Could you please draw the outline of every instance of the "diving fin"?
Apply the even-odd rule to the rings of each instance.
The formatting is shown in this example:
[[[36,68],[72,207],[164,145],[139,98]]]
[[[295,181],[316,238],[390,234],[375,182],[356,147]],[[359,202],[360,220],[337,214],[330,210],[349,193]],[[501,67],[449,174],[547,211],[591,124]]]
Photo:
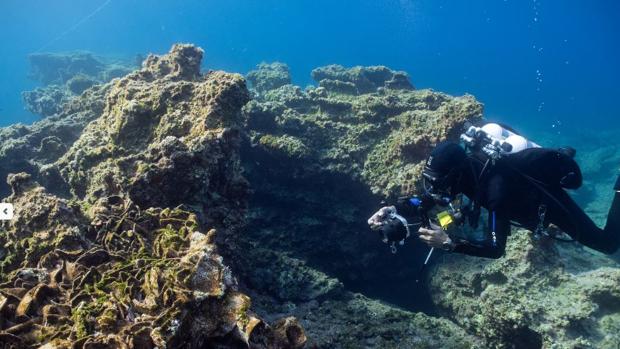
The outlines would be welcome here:
[[[614,186],[614,190],[617,192],[620,192],[620,175],[619,175],[616,182]]]

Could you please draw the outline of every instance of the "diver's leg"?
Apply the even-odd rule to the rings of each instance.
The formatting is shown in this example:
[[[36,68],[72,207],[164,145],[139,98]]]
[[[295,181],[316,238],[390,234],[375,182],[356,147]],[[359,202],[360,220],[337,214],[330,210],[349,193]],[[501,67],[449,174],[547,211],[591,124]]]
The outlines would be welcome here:
[[[610,215],[616,212],[616,218],[615,222],[608,217],[607,227],[601,230],[564,190],[559,190],[551,193],[557,201],[553,200],[545,200],[547,205],[547,216],[550,222],[556,225],[576,240],[584,245],[599,251],[609,254],[614,253],[620,246],[620,219],[617,219],[617,214],[620,213],[620,200],[618,192],[616,194]]]
[[[620,175],[615,183],[614,190],[614,196],[611,207],[608,214],[607,221],[606,225],[604,230],[610,234],[614,233],[619,234],[620,228]]]

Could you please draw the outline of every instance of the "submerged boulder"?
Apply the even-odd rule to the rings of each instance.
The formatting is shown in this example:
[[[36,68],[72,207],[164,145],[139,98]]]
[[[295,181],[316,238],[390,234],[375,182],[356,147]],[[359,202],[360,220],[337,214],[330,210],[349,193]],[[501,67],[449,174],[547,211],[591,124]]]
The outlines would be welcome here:
[[[275,89],[285,85],[291,84],[291,78],[288,66],[279,62],[272,63],[262,63],[257,66],[257,70],[251,72],[247,74],[247,80],[251,83],[253,88],[260,93]]]
[[[115,78],[126,75],[132,71],[134,67],[127,63],[104,60],[95,56],[89,52],[74,52],[65,54],[51,53],[35,53],[28,56],[30,63],[30,70],[29,77],[34,80],[40,82],[43,86],[31,91],[22,91],[22,99],[27,110],[34,114],[44,117],[49,117],[63,112],[63,105],[93,86],[106,83]]]
[[[34,114],[35,114],[47,117],[60,113],[64,104],[69,101],[72,96],[69,90],[57,85],[53,85],[45,88],[36,88],[35,90],[22,92],[22,98],[27,110]]]
[[[312,78],[329,91],[337,93],[349,93],[353,92],[362,94],[375,92],[379,89],[385,88],[399,90],[413,90],[414,88],[410,81],[407,73],[400,71],[393,71],[384,66],[378,66],[346,68],[339,65],[330,65],[312,70]]]
[[[198,75],[202,50],[188,45],[176,45],[168,55],[161,57],[151,56],[144,61],[144,68],[112,83],[102,114],[98,119],[87,126],[80,137],[67,152],[49,171],[57,171],[71,189],[72,195],[92,204],[101,196],[126,194],[141,207],[173,207],[180,204],[192,205],[218,223],[226,217],[225,211],[235,208],[242,209],[248,185],[241,176],[238,161],[239,129],[241,125],[241,107],[250,99],[243,78],[239,75],[213,71],[204,76]]]
[[[554,347],[569,348],[614,348],[620,345],[620,337],[616,336],[620,324],[620,268],[604,265],[593,268],[598,258],[591,253],[581,248],[579,261],[574,255],[561,253],[562,247],[558,247],[550,241],[533,239],[531,234],[522,230],[515,230],[509,240],[505,257],[497,260],[488,260],[460,255],[449,255],[433,266],[428,278],[433,299],[444,314],[458,323],[470,332],[485,338],[490,347],[499,348],[525,347],[530,348]],[[572,272],[575,263],[591,263],[591,267]]]
[[[9,173],[28,172],[35,180],[44,184],[52,192],[59,193],[68,189],[53,174],[42,178],[40,174],[46,172],[45,168],[59,159],[71,146],[78,138],[87,124],[101,115],[105,102],[105,96],[109,89],[110,85],[100,85],[92,88],[80,96],[65,102],[55,116],[44,119],[31,125],[18,124],[0,129],[0,178],[6,178]],[[11,191],[3,180],[0,184],[0,196],[7,196]]]

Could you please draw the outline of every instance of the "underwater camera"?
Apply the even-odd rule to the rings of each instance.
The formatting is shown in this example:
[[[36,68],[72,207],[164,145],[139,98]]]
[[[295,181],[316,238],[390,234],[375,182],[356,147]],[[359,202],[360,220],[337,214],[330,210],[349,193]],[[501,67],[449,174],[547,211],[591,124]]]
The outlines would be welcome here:
[[[386,207],[380,210],[368,220],[370,226],[374,222],[380,222],[380,227],[379,232],[384,243],[388,244],[392,253],[396,253],[398,245],[404,245],[405,240],[411,235],[411,229],[417,230],[418,228],[423,227],[429,228],[433,225],[439,226],[445,230],[449,229],[455,223],[460,224],[463,216],[460,209],[455,207],[449,197],[444,197],[440,198],[426,193],[420,196],[406,197],[400,197],[397,202],[399,207],[409,219],[408,220],[397,212],[394,206]]]

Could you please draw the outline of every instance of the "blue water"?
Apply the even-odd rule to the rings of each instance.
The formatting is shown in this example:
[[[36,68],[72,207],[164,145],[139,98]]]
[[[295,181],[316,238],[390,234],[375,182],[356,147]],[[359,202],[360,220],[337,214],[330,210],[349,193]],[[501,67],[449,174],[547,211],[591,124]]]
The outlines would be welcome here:
[[[37,120],[36,116],[24,111],[19,93],[37,85],[26,78],[28,70],[27,54],[38,51],[88,50],[100,55],[131,56],[146,52],[164,53],[174,42],[192,42],[206,50],[205,67],[245,73],[262,61],[278,60],[291,65],[295,84],[311,84],[310,70],[318,66],[334,63],[350,66],[380,64],[409,72],[416,87],[433,89],[453,94],[471,93],[485,104],[485,112],[488,117],[511,123],[518,128],[568,132],[584,128],[597,129],[602,124],[616,127],[620,125],[616,99],[620,92],[620,39],[620,2],[571,0],[555,1],[485,0],[380,0],[337,1],[317,0],[191,0],[183,1],[115,0],[82,1],[74,0],[1,0],[0,5],[0,63],[0,125]]]

